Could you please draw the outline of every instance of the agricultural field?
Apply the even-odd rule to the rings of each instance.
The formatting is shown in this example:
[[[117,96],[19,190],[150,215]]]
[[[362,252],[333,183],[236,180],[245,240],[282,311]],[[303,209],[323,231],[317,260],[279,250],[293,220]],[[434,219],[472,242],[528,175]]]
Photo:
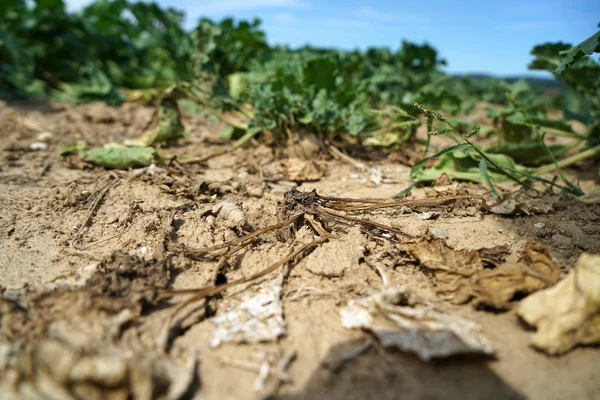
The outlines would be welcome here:
[[[455,76],[442,72],[446,62],[431,45],[404,41],[398,51],[381,48],[354,51],[269,45],[259,21],[202,20],[191,33],[183,28],[181,13],[151,3],[97,0],[76,14],[66,11],[62,0],[13,1],[0,3],[0,263],[0,391],[2,399],[303,399],[424,398],[509,399],[599,398],[600,273],[600,32],[577,43],[541,43],[533,49],[530,69],[553,72],[555,79],[504,80],[483,76]]]

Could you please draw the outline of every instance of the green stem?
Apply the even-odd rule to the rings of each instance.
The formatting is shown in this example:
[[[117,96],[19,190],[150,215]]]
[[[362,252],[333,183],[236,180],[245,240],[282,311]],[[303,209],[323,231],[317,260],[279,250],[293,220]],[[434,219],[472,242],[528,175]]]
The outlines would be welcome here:
[[[580,153],[574,154],[574,155],[561,160],[556,163],[552,163],[538,168],[534,171],[534,175],[540,175],[546,173],[552,172],[558,168],[562,168],[570,166],[585,159],[590,158],[596,155],[600,154],[600,144],[598,146],[588,149]]]
[[[182,164],[188,164],[201,163],[205,162],[210,159],[223,155],[227,154],[244,145],[257,134],[262,131],[257,129],[250,129],[240,138],[233,143],[232,146],[226,149],[215,152],[202,157],[184,157],[177,160]]]

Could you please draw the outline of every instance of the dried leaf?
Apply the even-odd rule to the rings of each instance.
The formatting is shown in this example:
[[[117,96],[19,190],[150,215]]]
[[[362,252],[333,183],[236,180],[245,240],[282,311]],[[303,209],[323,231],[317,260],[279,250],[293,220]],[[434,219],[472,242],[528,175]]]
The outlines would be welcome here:
[[[579,200],[587,204],[600,204],[600,186],[592,191],[584,195],[577,198]]]
[[[429,303],[419,298],[406,287],[400,288],[389,288],[363,299],[350,301],[347,306],[340,310],[342,325],[348,329],[365,329],[373,333],[385,347],[395,347],[401,350],[413,352],[424,361],[434,358],[451,356],[457,354],[472,353],[493,354],[495,350],[494,346],[480,332],[480,327],[472,321],[438,311]]]
[[[243,227],[246,223],[246,217],[242,209],[239,205],[234,202],[230,200],[225,200],[212,207],[211,213],[217,216],[218,220],[224,222],[227,227],[234,228],[238,227],[239,228]]]
[[[404,247],[406,251],[418,260],[421,265],[432,270],[436,271],[436,273],[443,272],[447,272],[451,274],[469,277],[482,268],[482,262],[478,252],[474,250],[455,250],[447,245],[445,240],[435,239],[428,241],[424,241],[408,245]]]
[[[285,179],[296,182],[317,181],[323,177],[327,171],[327,165],[324,163],[320,163],[312,160],[308,161],[297,158],[290,158],[282,162],[285,171],[283,172]]]
[[[529,242],[525,247],[520,262],[511,264],[503,264],[494,269],[485,269],[480,271],[471,278],[469,284],[470,288],[464,287],[459,290],[471,291],[475,306],[488,306],[498,310],[510,308],[511,301],[517,293],[526,295],[552,285],[558,281],[560,274],[560,266],[553,262],[546,248],[539,243]]]
[[[536,214],[547,214],[554,211],[554,206],[557,200],[556,196],[550,195],[544,195],[542,196],[538,193],[531,191],[524,191],[520,190],[508,194],[499,202],[489,208],[492,213],[504,215],[523,214],[529,215]]]
[[[432,186],[448,186],[452,184],[452,180],[446,173],[442,173],[433,183]]]
[[[579,344],[600,344],[600,255],[593,255],[585,253],[580,256],[576,264],[567,277],[554,286],[534,294],[523,300],[517,308],[517,314],[530,325],[537,327],[537,332],[533,335],[532,340],[534,346],[552,355],[563,354]]]
[[[277,340],[285,331],[285,323],[283,319],[283,309],[281,301],[281,293],[283,278],[283,273],[268,281],[252,287],[256,289],[252,294],[244,290],[241,295],[228,298],[220,306],[225,312],[215,317],[211,318],[211,322],[216,326],[209,343],[210,347],[219,347],[223,342],[240,343],[257,343]]]
[[[473,300],[473,306],[488,306],[498,310],[509,309],[511,302],[517,293],[526,295],[549,286],[558,281],[561,267],[553,262],[548,251],[542,244],[534,242],[528,242],[523,250],[520,262],[497,265],[503,261],[508,249],[501,246],[489,249],[471,250],[454,250],[443,241],[434,239],[428,242],[422,242],[406,246],[405,249],[425,267],[435,271],[435,277],[436,291],[439,296],[456,304],[461,304]]]

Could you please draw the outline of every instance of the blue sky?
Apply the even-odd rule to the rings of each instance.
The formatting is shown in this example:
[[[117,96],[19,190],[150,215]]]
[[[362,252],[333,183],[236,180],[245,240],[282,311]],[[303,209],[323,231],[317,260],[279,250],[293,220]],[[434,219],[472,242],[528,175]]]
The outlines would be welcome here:
[[[270,43],[285,43],[294,47],[306,44],[346,49],[365,48],[372,46],[384,46],[397,49],[402,39],[421,43],[426,41],[435,47],[448,62],[447,72],[454,73],[481,72],[502,75],[541,74],[526,70],[526,66],[531,58],[529,52],[534,45],[548,41],[580,42],[595,32],[600,21],[600,0],[505,0],[501,1],[485,0],[415,0],[411,1],[397,0],[227,0],[206,1],[190,0],[157,0],[162,6],[169,6],[186,11],[186,27],[193,27],[201,16],[219,20],[228,16],[240,19],[261,18]],[[74,10],[90,0],[67,0],[69,7]]]

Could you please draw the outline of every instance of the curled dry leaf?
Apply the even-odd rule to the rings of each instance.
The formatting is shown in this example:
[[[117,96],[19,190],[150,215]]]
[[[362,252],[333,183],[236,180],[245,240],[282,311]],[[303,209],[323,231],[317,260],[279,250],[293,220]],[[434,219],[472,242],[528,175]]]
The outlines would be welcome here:
[[[409,351],[414,353],[423,360],[427,361],[433,358],[446,357],[458,354],[470,353],[493,354],[495,350],[494,346],[480,332],[480,327],[472,321],[438,311],[429,303],[420,298],[405,287],[399,288],[389,288],[363,299],[350,301],[347,306],[340,310],[342,325],[348,329],[364,329],[372,332],[385,347],[395,347],[403,351]]]
[[[500,310],[510,308],[511,302],[516,294],[526,295],[552,285],[558,281],[560,276],[560,266],[553,262],[547,249],[539,243],[529,241],[523,251],[519,262],[503,264],[493,269],[483,269],[472,276],[469,283],[450,293],[452,295],[457,292],[462,292],[459,296],[469,296],[474,298],[474,304],[487,306]]]
[[[511,302],[517,293],[525,295],[550,286],[558,281],[560,272],[560,266],[553,262],[548,251],[542,244],[535,242],[527,243],[522,253],[519,262],[501,264],[509,249],[501,246],[489,249],[473,250],[455,250],[450,247],[442,240],[435,239],[430,241],[412,244],[405,247],[409,253],[419,261],[420,265],[434,271],[436,291],[439,296],[449,300],[456,304],[461,304],[473,300],[473,306],[487,306],[499,310],[511,308]]]
[[[557,197],[553,195],[546,195],[542,196],[538,193],[533,191],[526,191],[521,190],[510,193],[497,203],[490,206],[490,210],[492,213],[504,215],[523,214],[529,215],[536,214],[547,214],[553,212]]]
[[[213,215],[216,215],[219,220],[225,221],[227,226],[231,228],[242,227],[246,224],[246,218],[244,213],[241,207],[234,202],[230,200],[224,200],[213,207],[211,211]]]
[[[225,311],[210,320],[216,326],[209,343],[211,347],[217,347],[224,342],[243,343],[256,343],[276,340],[285,333],[285,323],[283,317],[283,307],[281,301],[281,294],[283,278],[283,274],[279,274],[275,278],[257,285],[253,285],[249,290],[242,291],[240,295],[227,298],[219,307]]]
[[[0,382],[0,391],[3,399],[109,399],[155,399],[174,400],[182,398],[192,382],[196,363],[190,362],[185,366],[180,366],[169,361],[163,356],[153,355],[143,352],[130,352],[115,346],[92,349],[55,339],[46,338],[30,343],[16,342],[0,342],[0,368],[2,375]]]
[[[317,181],[323,177],[327,171],[327,165],[324,163],[318,162],[311,160],[304,160],[297,158],[292,158],[282,161],[284,168],[283,174],[285,179],[296,182]]]
[[[576,264],[567,277],[554,286],[534,294],[523,300],[517,308],[518,315],[530,325],[537,327],[537,331],[532,338],[533,345],[549,354],[556,355],[564,353],[568,351],[579,344],[600,344],[600,255],[593,255],[585,253],[580,256]]]

